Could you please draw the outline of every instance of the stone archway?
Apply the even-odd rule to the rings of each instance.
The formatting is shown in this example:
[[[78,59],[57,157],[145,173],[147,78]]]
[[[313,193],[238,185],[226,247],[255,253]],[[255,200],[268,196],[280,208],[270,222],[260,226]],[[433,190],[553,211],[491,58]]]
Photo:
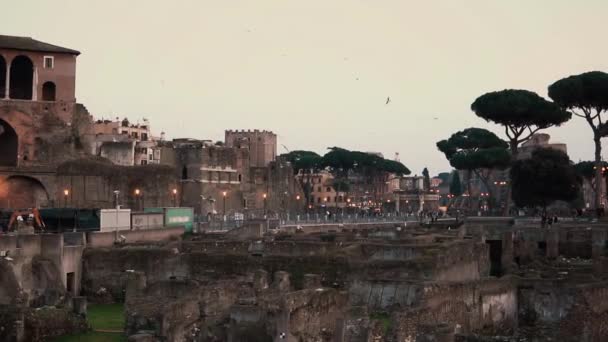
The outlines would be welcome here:
[[[15,209],[20,208],[47,207],[50,203],[50,199],[47,191],[43,184],[37,179],[31,177],[18,175],[20,176],[10,176],[4,181],[0,183],[0,207],[13,208]]]
[[[0,166],[17,166],[18,154],[18,135],[10,124],[4,120],[0,119]]]
[[[10,69],[9,96],[11,99],[32,100],[33,96],[33,83],[34,67],[32,61],[27,57],[22,55],[14,58],[11,64]]]
[[[6,89],[6,76],[7,68],[6,61],[2,55],[0,55],[0,98],[4,98],[5,97]]]

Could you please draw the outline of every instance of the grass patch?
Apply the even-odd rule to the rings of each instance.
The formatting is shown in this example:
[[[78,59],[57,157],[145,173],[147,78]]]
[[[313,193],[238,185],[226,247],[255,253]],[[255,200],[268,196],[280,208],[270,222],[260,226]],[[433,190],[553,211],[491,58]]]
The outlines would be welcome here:
[[[88,306],[88,320],[94,330],[117,330],[121,331],[124,330],[125,317],[124,316],[124,308],[122,304],[93,304]]]
[[[122,304],[93,304],[88,306],[87,315],[88,313],[88,321],[94,330],[98,329],[103,330],[122,331],[117,333],[111,332],[103,332],[93,331],[83,334],[62,336],[53,340],[53,342],[126,342],[127,340],[123,333],[125,320],[124,315],[124,308]]]
[[[384,312],[377,312],[370,314],[370,320],[379,320],[382,325],[383,331],[385,334],[390,330],[391,326],[391,319],[389,314]]]
[[[126,342],[127,338],[123,334],[119,333],[109,333],[93,332],[89,332],[89,333],[77,335],[63,336],[52,341],[55,342]]]

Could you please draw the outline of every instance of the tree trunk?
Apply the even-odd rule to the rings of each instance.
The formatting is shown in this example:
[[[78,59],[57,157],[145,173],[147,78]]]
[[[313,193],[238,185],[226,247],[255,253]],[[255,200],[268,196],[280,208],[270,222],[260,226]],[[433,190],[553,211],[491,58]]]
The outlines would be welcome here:
[[[468,194],[467,199],[468,201],[468,205],[469,215],[471,211],[472,212],[473,207],[471,187],[471,178],[472,170],[467,170],[466,174],[467,176],[467,192]]]
[[[503,214],[505,216],[510,216],[510,207],[512,199],[512,183],[510,179],[507,185],[507,190],[505,202],[505,206]],[[512,158],[512,162],[513,162],[517,159],[518,153],[518,144],[517,139],[512,139],[510,142],[510,147]]]
[[[595,182],[596,186],[595,197],[595,201],[594,205],[596,210],[596,215],[597,213],[599,217],[599,209],[602,205],[601,201],[602,195],[601,187],[602,173],[601,150],[601,138],[599,133],[594,133],[595,153]]]
[[[477,174],[480,179],[484,184],[487,190],[487,195],[488,193],[487,200],[488,210],[491,214],[491,212],[493,208],[493,197],[494,193],[491,186],[490,181],[491,175],[492,177],[493,170],[489,169],[487,174],[485,175],[483,174],[483,170],[477,173]]]

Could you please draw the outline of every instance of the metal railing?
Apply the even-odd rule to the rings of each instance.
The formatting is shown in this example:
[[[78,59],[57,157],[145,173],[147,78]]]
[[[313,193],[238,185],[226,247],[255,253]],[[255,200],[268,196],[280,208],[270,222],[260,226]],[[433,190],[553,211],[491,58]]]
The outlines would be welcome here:
[[[415,215],[411,215],[403,214],[399,215],[395,214],[373,215],[341,214],[334,214],[330,215],[324,214],[314,213],[312,214],[293,214],[269,215],[258,217],[250,217],[240,220],[235,220],[228,217],[215,217],[199,216],[195,217],[195,224],[199,232],[223,232],[232,230],[243,226],[253,221],[257,222],[266,221],[270,229],[277,228],[282,226],[299,225],[333,224],[356,223],[388,223],[411,222],[419,222],[420,218]]]

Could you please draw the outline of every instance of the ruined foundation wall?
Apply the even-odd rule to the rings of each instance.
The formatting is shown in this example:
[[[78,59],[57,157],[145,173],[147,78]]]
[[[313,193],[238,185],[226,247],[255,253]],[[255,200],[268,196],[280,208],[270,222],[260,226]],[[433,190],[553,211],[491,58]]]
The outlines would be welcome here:
[[[422,291],[423,295],[419,307],[395,313],[393,317],[395,328],[392,333],[400,341],[414,340],[422,325],[447,323],[459,330],[467,333],[484,331],[491,334],[511,333],[517,326],[517,290],[514,282],[507,280],[487,280],[474,283],[436,285],[426,285]]]
[[[50,195],[56,199],[56,203],[65,203],[71,207],[94,208],[113,208],[115,201],[115,190],[120,191],[119,198],[119,204],[129,208],[137,208],[141,206],[154,207],[175,206],[171,192],[175,187],[181,193],[173,168],[159,165],[131,166],[133,167],[113,165],[107,160],[91,158],[66,162],[58,167],[56,180],[57,192]],[[65,199],[63,189],[71,189],[69,197]],[[141,197],[135,197],[134,190],[140,189]]]

